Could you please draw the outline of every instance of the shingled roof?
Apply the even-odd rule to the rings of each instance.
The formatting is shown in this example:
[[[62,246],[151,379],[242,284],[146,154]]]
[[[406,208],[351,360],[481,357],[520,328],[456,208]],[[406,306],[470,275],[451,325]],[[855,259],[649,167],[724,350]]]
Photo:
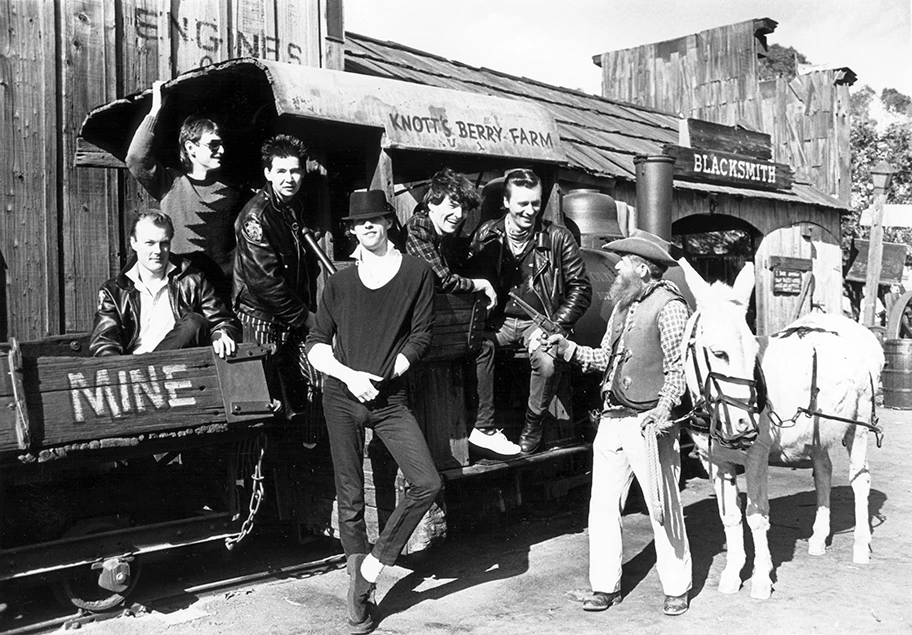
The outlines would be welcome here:
[[[663,154],[663,145],[678,143],[678,116],[569,89],[481,67],[475,67],[402,45],[347,32],[345,48],[345,71],[439,87],[535,102],[547,108],[555,119],[570,167],[590,175],[635,181],[634,156]],[[805,203],[837,209],[845,209],[839,202],[808,184],[796,182],[791,192],[766,191],[675,181],[674,187]]]

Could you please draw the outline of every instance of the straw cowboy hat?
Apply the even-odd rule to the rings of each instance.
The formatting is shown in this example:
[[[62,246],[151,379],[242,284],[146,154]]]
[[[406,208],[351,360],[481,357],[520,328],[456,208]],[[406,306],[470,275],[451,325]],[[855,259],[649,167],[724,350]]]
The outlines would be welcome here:
[[[395,210],[388,204],[384,192],[380,190],[370,190],[366,191],[356,191],[351,193],[349,207],[349,215],[341,219],[344,221],[350,221],[361,220],[394,214]]]
[[[633,254],[663,266],[674,266],[678,264],[669,252],[670,244],[654,234],[641,230],[633,230],[629,237],[610,242],[603,248],[622,254]]]

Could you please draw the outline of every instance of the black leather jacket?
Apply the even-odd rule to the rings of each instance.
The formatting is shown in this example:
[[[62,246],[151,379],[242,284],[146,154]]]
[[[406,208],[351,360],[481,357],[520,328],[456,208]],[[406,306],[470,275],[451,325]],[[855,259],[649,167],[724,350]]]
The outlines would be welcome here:
[[[302,328],[310,312],[310,281],[306,254],[300,230],[304,227],[302,206],[296,197],[290,204],[279,204],[268,183],[247,204],[236,220],[235,227],[237,243],[234,266],[234,308],[264,320],[275,321],[289,328]]]
[[[126,274],[129,269],[124,269],[114,278],[105,283],[99,291],[99,304],[89,346],[91,356],[121,355],[128,353],[134,348],[139,334],[140,296],[133,282]],[[168,291],[171,308],[176,320],[192,312],[200,314],[207,319],[211,333],[223,332],[236,341],[241,341],[241,325],[217,295],[212,285],[201,272],[191,267],[188,261],[172,254],[169,261],[177,266],[168,276]]]
[[[540,219],[532,239],[535,265],[531,286],[551,318],[570,330],[591,304],[592,289],[579,248],[572,235],[566,228]],[[472,242],[473,261],[483,263],[497,278],[493,283],[499,285],[503,255],[505,232],[505,217],[495,220],[487,221],[477,229]]]

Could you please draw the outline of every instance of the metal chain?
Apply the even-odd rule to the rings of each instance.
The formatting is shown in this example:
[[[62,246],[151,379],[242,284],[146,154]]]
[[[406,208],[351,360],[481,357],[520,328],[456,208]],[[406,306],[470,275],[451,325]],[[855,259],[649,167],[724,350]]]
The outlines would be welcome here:
[[[228,550],[232,550],[253,530],[255,517],[265,496],[264,479],[262,472],[262,465],[267,443],[265,434],[260,433],[256,441],[259,448],[259,455],[251,477],[251,495],[248,507],[248,516],[243,522],[239,532],[225,538],[225,545]]]

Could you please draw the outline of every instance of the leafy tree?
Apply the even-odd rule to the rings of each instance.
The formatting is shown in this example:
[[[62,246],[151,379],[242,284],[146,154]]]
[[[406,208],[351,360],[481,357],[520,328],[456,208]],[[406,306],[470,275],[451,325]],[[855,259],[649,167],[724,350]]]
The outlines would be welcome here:
[[[873,204],[873,185],[871,177],[871,168],[882,160],[886,160],[895,170],[887,197],[887,203],[912,204],[912,113],[908,113],[912,99],[894,89],[884,89],[880,98],[887,110],[899,114],[895,108],[905,107],[907,115],[884,128],[878,129],[878,122],[871,117],[869,107],[876,95],[871,87],[865,86],[852,95],[850,107],[851,121],[850,139],[852,174],[852,212],[842,217],[843,251],[847,253],[853,237],[865,238],[869,237],[869,228],[859,226],[861,212]],[[912,246],[912,230],[908,229],[885,227],[884,240],[891,242],[903,242]],[[884,94],[889,99],[889,103],[884,100]],[[908,255],[907,262],[912,262]]]
[[[794,78],[797,74],[797,64],[808,64],[809,60],[801,53],[792,47],[784,47],[778,44],[771,44],[768,49],[766,57],[760,59],[759,76],[760,81],[773,79],[777,77]]]
[[[906,115],[912,115],[912,98],[893,88],[884,88],[880,98],[886,110],[895,114]]]

